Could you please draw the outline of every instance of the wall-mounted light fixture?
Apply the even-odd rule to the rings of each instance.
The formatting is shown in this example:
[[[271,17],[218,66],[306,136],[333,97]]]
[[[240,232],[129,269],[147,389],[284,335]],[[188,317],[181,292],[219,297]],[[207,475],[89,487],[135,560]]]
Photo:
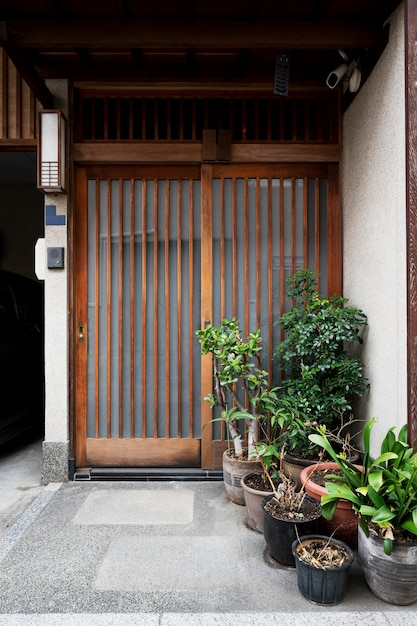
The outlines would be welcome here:
[[[42,110],[39,115],[39,132],[38,155],[38,188],[47,193],[66,193],[66,146],[67,120],[61,111],[57,110]]]

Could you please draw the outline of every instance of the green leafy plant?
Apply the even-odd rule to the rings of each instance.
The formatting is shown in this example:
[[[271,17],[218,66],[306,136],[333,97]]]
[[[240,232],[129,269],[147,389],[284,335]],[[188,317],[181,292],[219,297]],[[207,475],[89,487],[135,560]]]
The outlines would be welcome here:
[[[417,456],[407,442],[407,425],[403,426],[396,437],[394,427],[390,428],[383,439],[378,457],[373,461],[370,452],[371,445],[370,438],[372,428],[375,422],[374,417],[365,426],[363,433],[364,448],[363,469],[361,470],[335,451],[323,429],[318,433],[310,435],[310,440],[323,448],[338,465],[343,473],[343,477],[329,476],[331,482],[326,483],[327,494],[322,497],[322,514],[327,519],[332,519],[338,500],[343,499],[350,501],[361,526],[367,537],[371,528],[375,529],[384,540],[384,552],[391,555],[394,540],[417,535]]]
[[[282,379],[278,390],[280,405],[284,410],[280,420],[287,451],[300,456],[312,456],[312,447],[308,437],[317,425],[324,425],[331,430],[339,430],[352,410],[352,399],[363,395],[369,386],[360,359],[352,353],[353,346],[363,342],[361,334],[367,323],[366,315],[359,309],[347,306],[348,299],[338,296],[325,297],[316,289],[317,277],[311,270],[302,269],[287,279],[287,296],[293,303],[291,310],[283,314],[279,322],[284,333],[284,339],[275,348],[274,355],[280,367]]]
[[[268,374],[261,366],[262,339],[259,329],[248,333],[246,341],[242,336],[238,320],[234,317],[223,320],[219,326],[208,325],[203,329],[196,331],[203,355],[211,353],[213,365],[213,392],[204,398],[213,408],[219,406],[221,416],[212,420],[226,422],[236,456],[243,457],[243,434],[238,426],[239,419],[246,425],[248,438],[248,455],[257,454],[255,443],[267,414],[276,411],[276,392],[268,388]],[[266,458],[270,456],[271,451],[263,448],[262,453]]]

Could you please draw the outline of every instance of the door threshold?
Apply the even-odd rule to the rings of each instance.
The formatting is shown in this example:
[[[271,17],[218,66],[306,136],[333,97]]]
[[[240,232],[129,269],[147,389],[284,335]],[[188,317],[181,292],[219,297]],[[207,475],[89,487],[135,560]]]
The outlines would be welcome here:
[[[209,481],[223,481],[223,470],[204,470],[197,468],[91,468],[75,471],[74,476],[74,481],[194,481],[198,482]]]

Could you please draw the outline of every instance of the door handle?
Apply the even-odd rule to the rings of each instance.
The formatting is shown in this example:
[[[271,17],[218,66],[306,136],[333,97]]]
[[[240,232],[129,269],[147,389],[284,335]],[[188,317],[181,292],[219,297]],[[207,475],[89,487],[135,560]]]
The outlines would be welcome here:
[[[78,340],[79,342],[83,342],[84,340],[84,322],[78,322]]]

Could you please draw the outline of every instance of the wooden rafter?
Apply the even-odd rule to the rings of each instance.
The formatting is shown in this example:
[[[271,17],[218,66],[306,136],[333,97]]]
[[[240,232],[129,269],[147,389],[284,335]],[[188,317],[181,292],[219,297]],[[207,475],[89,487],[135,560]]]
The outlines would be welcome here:
[[[116,48],[120,50],[134,48],[161,49],[188,49],[193,47],[203,49],[220,49],[252,48],[261,49],[279,48],[292,49],[326,49],[374,47],[381,43],[382,29],[374,23],[355,23],[350,29],[345,21],[313,23],[309,22],[271,22],[259,21],[255,23],[234,22],[232,36],[230,23],[222,21],[211,21],[188,23],[177,21],[164,22],[148,21],[121,23],[114,20],[68,22],[59,23],[47,21],[38,21],[35,29],[32,23],[26,21],[8,22],[8,28],[18,46],[24,48],[52,48],[56,50],[83,48],[106,49]]]

